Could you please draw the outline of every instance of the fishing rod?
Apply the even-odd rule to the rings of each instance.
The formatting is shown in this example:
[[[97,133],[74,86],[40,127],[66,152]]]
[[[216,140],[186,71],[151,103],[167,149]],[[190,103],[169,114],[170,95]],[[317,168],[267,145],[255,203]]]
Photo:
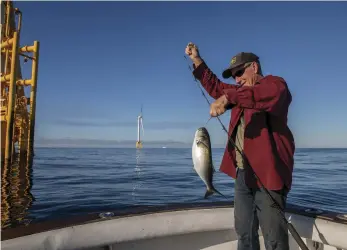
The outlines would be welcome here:
[[[228,133],[224,125],[221,121],[219,117],[220,116],[216,116],[223,129],[227,134],[228,136],[228,140],[231,144],[241,155],[243,159],[251,169],[254,175],[254,176],[261,186],[267,195],[269,199],[273,202],[272,207],[275,207],[282,217],[285,222],[288,226],[289,231],[300,247],[301,249],[305,250],[309,250],[294,227],[286,218],[284,213],[282,212],[281,207],[278,203],[263,184],[260,179],[251,166],[246,156],[243,151],[237,146],[231,137]],[[204,92],[195,76],[193,75],[194,79],[194,80],[201,91],[202,94],[205,98],[208,104],[211,105],[211,104]],[[189,70],[193,73],[193,71],[186,56],[183,57],[187,60]]]

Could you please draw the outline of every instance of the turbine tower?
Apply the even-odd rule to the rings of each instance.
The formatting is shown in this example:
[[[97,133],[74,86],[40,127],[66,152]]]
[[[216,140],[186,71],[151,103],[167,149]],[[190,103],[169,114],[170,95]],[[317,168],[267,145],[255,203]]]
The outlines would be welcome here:
[[[139,116],[138,117],[137,122],[138,120],[137,136],[136,148],[138,149],[142,148],[142,143],[141,139],[140,126],[142,127],[142,131],[144,135],[143,121],[142,110],[142,105],[141,107],[141,112]]]

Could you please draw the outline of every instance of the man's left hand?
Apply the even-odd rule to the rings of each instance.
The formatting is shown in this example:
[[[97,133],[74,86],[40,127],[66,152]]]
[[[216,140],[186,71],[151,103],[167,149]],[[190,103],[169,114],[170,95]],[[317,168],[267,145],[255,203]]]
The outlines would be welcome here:
[[[222,113],[225,113],[227,105],[229,104],[227,99],[225,95],[223,95],[214,102],[210,105],[210,114],[213,118],[214,117],[224,114]]]

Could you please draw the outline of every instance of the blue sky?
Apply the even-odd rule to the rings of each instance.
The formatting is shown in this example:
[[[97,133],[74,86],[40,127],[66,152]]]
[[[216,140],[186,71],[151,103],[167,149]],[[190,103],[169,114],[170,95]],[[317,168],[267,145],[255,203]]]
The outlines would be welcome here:
[[[204,125],[209,117],[209,108],[194,82],[184,57],[184,48],[190,40],[199,46],[204,59],[219,77],[233,55],[241,51],[251,51],[260,56],[264,73],[278,75],[286,79],[293,95],[293,102],[290,109],[289,123],[299,147],[347,147],[346,75],[347,45],[347,2],[341,2],[122,2],[15,2],[23,13],[21,45],[31,44],[34,39],[41,42],[38,89],[36,132],[36,140],[47,139],[59,139],[136,140],[137,116],[143,103],[144,115],[145,141],[172,140],[190,143],[197,128]],[[214,144],[222,144],[227,140],[217,120],[211,120],[207,125]],[[229,111],[221,119],[227,127],[230,115]],[[30,66],[23,66],[24,75],[29,78]]]

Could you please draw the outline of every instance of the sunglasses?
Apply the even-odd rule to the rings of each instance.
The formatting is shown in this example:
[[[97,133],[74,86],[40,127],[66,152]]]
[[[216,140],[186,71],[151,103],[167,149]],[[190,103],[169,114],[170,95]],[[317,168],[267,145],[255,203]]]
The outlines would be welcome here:
[[[233,74],[232,75],[232,76],[235,80],[236,77],[240,77],[244,74],[245,70],[253,63],[247,63],[243,66],[244,67],[238,70]]]

